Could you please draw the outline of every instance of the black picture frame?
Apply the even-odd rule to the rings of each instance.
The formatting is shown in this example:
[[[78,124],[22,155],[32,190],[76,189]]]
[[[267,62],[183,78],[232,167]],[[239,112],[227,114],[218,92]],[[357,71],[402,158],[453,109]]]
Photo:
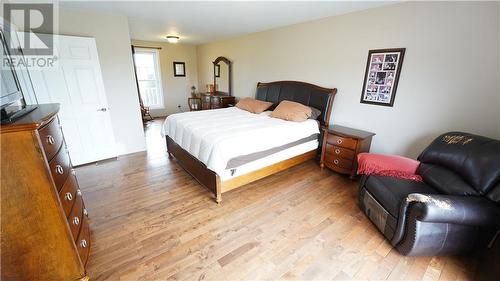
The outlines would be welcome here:
[[[406,48],[393,48],[391,49],[385,49],[369,50],[365,72],[363,85],[360,102],[362,103],[369,104],[393,107],[402,66]]]
[[[185,66],[185,62],[173,62],[174,77],[185,77],[186,75]]]

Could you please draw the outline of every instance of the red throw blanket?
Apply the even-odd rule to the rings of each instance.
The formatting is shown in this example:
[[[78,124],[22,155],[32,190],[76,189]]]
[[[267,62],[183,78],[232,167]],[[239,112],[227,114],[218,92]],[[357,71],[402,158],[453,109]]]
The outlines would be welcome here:
[[[417,181],[422,181],[422,177],[416,174],[416,171],[420,163],[419,161],[401,156],[389,155],[366,153],[360,153],[358,156],[358,174],[387,176]]]

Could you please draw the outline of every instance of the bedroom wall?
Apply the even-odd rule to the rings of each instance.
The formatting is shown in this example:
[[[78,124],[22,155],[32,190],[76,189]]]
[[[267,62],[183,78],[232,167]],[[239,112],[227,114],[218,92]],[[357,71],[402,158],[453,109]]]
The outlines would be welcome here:
[[[187,102],[187,98],[190,97],[191,90],[191,86],[198,87],[197,64],[196,49],[196,45],[178,44],[171,44],[169,43],[132,40],[133,45],[161,47],[159,51],[162,84],[165,108],[163,109],[152,110],[152,116],[165,116],[174,113],[179,112],[178,105],[181,105],[181,110],[188,111],[189,109]],[[173,68],[173,61],[185,62],[186,72],[186,77],[174,77]]]
[[[60,8],[59,13],[59,33],[63,35],[94,37],[96,41],[97,47],[109,109],[118,151],[120,155],[141,151],[145,150],[145,141],[140,112],[133,67],[128,21],[126,17],[109,14],[77,11]]]
[[[500,120],[500,24],[500,20],[498,20],[498,55],[499,62],[498,67],[498,93],[498,120]],[[498,13],[500,19],[500,3],[498,6]],[[498,123],[498,130],[500,133],[500,121]]]
[[[211,63],[217,56],[225,56],[233,61],[233,90],[237,97],[254,96],[257,81],[290,80],[301,80],[327,87],[338,87],[331,122],[376,132],[372,145],[372,152],[395,153],[415,157],[437,135],[448,130],[462,130],[500,138],[499,87],[499,2],[406,2],[300,24],[202,45],[197,48],[199,88],[212,81]],[[406,51],[394,106],[388,107],[360,104],[360,97],[368,50],[372,49],[405,47]]]

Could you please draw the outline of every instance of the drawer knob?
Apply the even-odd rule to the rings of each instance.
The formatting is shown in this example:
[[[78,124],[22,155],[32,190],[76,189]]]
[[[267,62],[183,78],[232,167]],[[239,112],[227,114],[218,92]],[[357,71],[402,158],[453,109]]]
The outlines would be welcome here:
[[[338,154],[340,154],[340,149],[335,149],[335,153]]]
[[[79,225],[80,221],[81,220],[77,217],[74,217],[72,221],[73,224],[75,225]]]
[[[59,164],[55,166],[56,173],[61,175],[64,174],[64,170],[61,165],[60,166]]]
[[[55,140],[53,136],[49,135],[48,134],[47,139],[48,144],[53,145],[55,142]]]
[[[77,190],[77,195],[80,196],[82,196],[82,193],[80,189]]]
[[[88,216],[88,211],[85,209],[84,208],[83,213],[85,216]]]
[[[338,165],[339,164],[339,160],[337,159],[336,159],[332,162],[334,162],[334,164]]]
[[[343,143],[342,142],[342,139],[338,139],[337,142],[339,144]]]
[[[64,195],[65,200],[70,201],[74,198],[73,197],[71,193],[69,192],[65,193],[65,197]]]
[[[80,246],[83,248],[86,248],[88,246],[88,242],[84,239],[83,238],[80,242]]]

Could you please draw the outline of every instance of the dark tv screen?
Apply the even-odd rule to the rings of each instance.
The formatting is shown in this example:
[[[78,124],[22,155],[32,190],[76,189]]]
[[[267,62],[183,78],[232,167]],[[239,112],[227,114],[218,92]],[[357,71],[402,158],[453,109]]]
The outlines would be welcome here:
[[[8,57],[7,48],[4,36],[0,33],[2,48],[0,70],[1,68],[1,82],[0,103],[0,107],[4,107],[19,100],[23,98],[21,90],[15,75],[14,70],[11,65],[7,63]]]

